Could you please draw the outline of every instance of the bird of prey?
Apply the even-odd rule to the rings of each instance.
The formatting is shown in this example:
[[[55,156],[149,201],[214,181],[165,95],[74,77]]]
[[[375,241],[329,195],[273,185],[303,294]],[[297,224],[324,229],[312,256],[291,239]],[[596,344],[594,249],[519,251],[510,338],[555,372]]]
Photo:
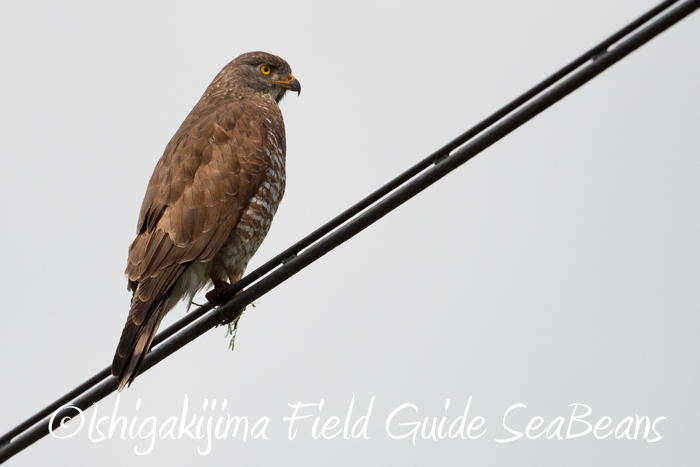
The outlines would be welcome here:
[[[292,74],[289,64],[280,57],[262,52],[250,52],[237,57],[219,72],[168,144],[151,177],[139,215],[136,238],[129,248],[127,269],[128,289],[133,292],[130,310],[112,364],[112,374],[119,379],[119,391],[132,382],[164,316],[182,299],[190,301],[196,293],[211,284],[215,287],[205,295],[208,301],[216,303],[224,290],[239,279],[267,233],[285,190],[285,161],[286,143],[284,123],[278,104],[288,90],[300,93],[302,87]]]

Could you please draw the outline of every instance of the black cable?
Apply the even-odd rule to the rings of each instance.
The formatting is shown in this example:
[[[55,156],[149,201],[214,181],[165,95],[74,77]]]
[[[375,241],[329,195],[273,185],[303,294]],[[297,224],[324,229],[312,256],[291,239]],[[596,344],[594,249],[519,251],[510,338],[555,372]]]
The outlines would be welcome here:
[[[169,338],[211,309],[211,304],[200,307],[158,335],[153,342],[161,343],[145,357],[140,373],[144,372],[174,352],[224,320],[228,321],[241,314],[239,310],[266,293],[314,261],[366,228],[494,143],[587,82],[627,55],[700,7],[700,0],[687,0],[665,15],[608,51],[609,47],[631,33],[679,0],[665,1],[653,9],[459,137],[337,217],[260,267],[227,291],[227,299],[244,287],[249,287],[215,311],[190,326],[175,337]],[[28,429],[71,399],[72,405],[84,410],[117,389],[117,379],[111,377],[107,368],[0,438],[0,464],[49,433],[49,419],[45,418],[41,424]],[[589,61],[593,61],[498,124],[493,124],[561,79]],[[455,149],[489,127],[490,128],[470,143],[450,154]],[[351,221],[346,222],[380,199],[381,201]],[[411,182],[387,196],[391,192],[413,178]],[[56,417],[53,428],[59,427],[60,418]]]
[[[329,233],[433,164],[438,160],[479,133],[571,72],[602,52],[625,36],[668,8],[680,0],[668,0],[660,4],[576,59],[452,141],[371,194],[252,272],[225,292],[223,299],[228,300],[236,293],[262,277],[304,249]],[[84,383],[40,411],[0,438],[0,445],[9,440],[52,413],[66,403],[112,374],[108,367]],[[180,331],[212,309],[211,305],[207,304],[192,311],[172,325],[159,333],[154,339],[152,346],[154,348],[166,339]]]

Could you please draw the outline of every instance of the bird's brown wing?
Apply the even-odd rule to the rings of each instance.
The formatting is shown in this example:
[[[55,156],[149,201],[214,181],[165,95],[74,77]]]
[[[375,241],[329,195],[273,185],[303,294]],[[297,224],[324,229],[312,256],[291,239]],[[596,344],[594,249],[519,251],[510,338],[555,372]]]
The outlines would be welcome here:
[[[112,365],[112,374],[120,379],[120,390],[135,377],[139,365],[152,340],[165,313],[168,299],[177,281],[193,261],[209,261],[214,257],[239,221],[243,211],[261,183],[264,167],[257,154],[263,151],[264,129],[254,102],[234,101],[211,109],[204,108],[199,118],[196,107],[170,142],[152,175],[140,213],[136,238],[130,247],[126,273],[133,296],[130,311]]]

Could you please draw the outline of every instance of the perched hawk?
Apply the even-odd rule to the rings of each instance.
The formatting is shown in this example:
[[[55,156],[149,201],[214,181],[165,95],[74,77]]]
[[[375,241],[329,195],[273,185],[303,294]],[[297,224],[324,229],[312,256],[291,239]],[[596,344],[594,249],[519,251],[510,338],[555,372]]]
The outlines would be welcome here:
[[[140,212],[136,238],[130,246],[126,271],[129,291],[133,291],[130,311],[112,365],[112,374],[119,379],[119,391],[132,382],[164,316],[181,299],[191,300],[197,292],[213,282],[214,288],[206,296],[213,303],[228,286],[239,280],[268,231],[285,189],[285,158],[286,144],[284,123],[278,104],[288,90],[301,92],[300,83],[295,79],[287,62],[277,56],[262,52],[252,52],[237,57],[220,71],[168,144],[151,177]]]

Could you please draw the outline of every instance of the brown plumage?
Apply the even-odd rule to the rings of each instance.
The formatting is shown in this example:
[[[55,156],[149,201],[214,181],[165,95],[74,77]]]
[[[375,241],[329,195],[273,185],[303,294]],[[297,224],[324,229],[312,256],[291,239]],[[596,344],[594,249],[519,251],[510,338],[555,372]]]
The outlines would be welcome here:
[[[165,314],[181,299],[191,300],[195,293],[213,282],[215,287],[206,297],[213,301],[227,287],[241,277],[248,263],[266,235],[285,189],[285,126],[278,104],[288,89],[300,92],[299,82],[292,76],[289,64],[279,57],[261,52],[252,52],[237,57],[220,71],[168,144],[151,177],[140,212],[136,238],[130,246],[126,271],[129,291],[133,291],[131,307],[112,365],[112,374],[119,379],[119,391],[132,382]]]

